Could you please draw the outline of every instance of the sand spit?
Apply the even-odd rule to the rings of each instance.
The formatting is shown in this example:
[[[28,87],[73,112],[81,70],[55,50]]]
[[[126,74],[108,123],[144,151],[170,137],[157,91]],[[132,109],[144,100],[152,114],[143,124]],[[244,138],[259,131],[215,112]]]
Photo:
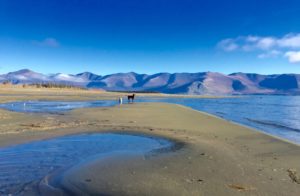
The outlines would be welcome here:
[[[13,86],[15,85],[8,86],[0,84],[0,103],[10,102],[14,101],[37,100],[48,100],[73,101],[96,100],[118,100],[119,97],[125,97],[131,93],[115,92],[107,92],[102,90],[96,89],[91,89],[87,90],[81,89],[69,89],[49,88],[51,89],[43,88],[33,88],[29,87],[23,88],[20,86]],[[191,95],[177,94],[149,93],[136,93],[137,97],[146,97],[167,98],[171,98],[169,97],[176,98],[223,98],[220,96]]]
[[[79,194],[83,192],[92,194],[127,195],[281,195],[294,196],[299,195],[300,189],[299,181],[300,163],[300,147],[295,145],[212,116],[172,104],[150,103],[140,103],[106,108],[91,108],[79,109],[67,112],[62,115],[38,114],[24,114],[0,110],[0,146],[4,146],[63,135],[85,132],[96,132],[107,131],[116,132],[129,131],[157,135],[184,142],[185,146],[177,152],[164,156],[154,156],[147,159],[140,157],[123,158],[113,157],[103,160],[95,160],[69,170],[65,173],[59,185],[70,192]]]

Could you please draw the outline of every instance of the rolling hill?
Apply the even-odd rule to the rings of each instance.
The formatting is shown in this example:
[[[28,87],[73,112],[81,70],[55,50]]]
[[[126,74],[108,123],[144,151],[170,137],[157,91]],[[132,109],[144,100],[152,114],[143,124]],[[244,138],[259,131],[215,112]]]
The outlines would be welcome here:
[[[47,75],[35,72],[27,69],[16,71],[1,75],[0,76],[0,82],[8,81],[14,84],[52,83],[59,84],[65,84],[89,88],[98,88],[111,91],[152,91],[164,93],[179,94],[213,95],[225,95],[248,94],[272,94],[295,95],[300,95],[300,74],[288,74],[266,75],[251,73],[234,73],[227,75],[221,73],[213,72],[185,73],[159,73],[151,75],[134,73],[135,72],[123,73],[119,73],[101,76],[90,72],[79,73],[75,75],[58,73],[56,74]]]

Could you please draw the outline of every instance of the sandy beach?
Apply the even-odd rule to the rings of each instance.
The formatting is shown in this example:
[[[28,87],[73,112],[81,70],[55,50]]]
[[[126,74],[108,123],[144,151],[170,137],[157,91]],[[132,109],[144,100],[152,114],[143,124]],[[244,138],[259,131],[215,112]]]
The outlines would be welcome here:
[[[106,99],[112,100],[116,100],[120,97],[125,97],[131,93],[121,92],[108,92],[98,89],[79,89],[57,88],[40,88],[32,87],[28,86],[24,88],[22,85],[6,85],[0,84],[0,103],[10,102],[14,101],[37,100],[59,100],[61,101],[66,100],[70,101],[93,100],[108,100]],[[149,97],[166,98],[170,97],[177,98],[220,98],[220,96],[198,95],[188,95],[174,94],[152,93],[135,93],[140,97]]]
[[[300,196],[300,0],[281,1],[161,0],[18,0],[0,0],[0,196]]]
[[[88,108],[72,110],[61,115],[49,114],[28,114],[12,112],[0,109],[0,146],[2,147],[69,134],[88,132],[128,132],[161,136],[181,142],[184,146],[176,151],[150,157],[121,155],[116,157],[109,157],[105,159],[88,161],[65,171],[61,177],[60,186],[63,190],[73,194],[136,195],[284,195],[291,196],[300,194],[300,146],[261,133],[255,130],[235,124],[219,118],[178,105],[157,103],[135,103],[105,108]],[[71,92],[67,95],[63,94],[49,98],[53,100],[75,99],[94,99],[114,98],[115,94],[104,96],[100,94],[96,96],[87,93],[86,97]],[[41,95],[37,92],[29,95],[11,95],[1,96],[1,102],[35,99],[48,99],[47,93]],[[49,190],[39,185],[40,193],[47,194],[58,190]],[[26,194],[34,193],[30,191]]]

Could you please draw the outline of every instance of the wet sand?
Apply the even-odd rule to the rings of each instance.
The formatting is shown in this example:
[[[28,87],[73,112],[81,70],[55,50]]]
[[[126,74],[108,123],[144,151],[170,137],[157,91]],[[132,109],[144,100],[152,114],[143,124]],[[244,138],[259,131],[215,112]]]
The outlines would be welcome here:
[[[47,89],[47,88],[24,87],[17,85],[4,85],[0,84],[0,103],[10,102],[14,101],[37,100],[57,100],[64,101],[62,100],[68,101],[101,100],[118,100],[119,97],[127,98],[126,96],[132,93],[114,92],[108,92],[101,90],[93,89],[85,90],[85,89],[51,88]],[[220,98],[220,96],[213,96],[191,95],[165,94],[161,93],[134,93],[139,97],[152,97],[163,98],[167,97],[182,98],[180,97],[189,98]]]
[[[291,196],[300,194],[300,147],[296,145],[229,122],[204,113],[180,106],[171,104],[149,103],[140,103],[104,108],[91,108],[79,109],[64,113],[64,115],[36,114],[24,114],[0,110],[0,146],[5,146],[62,135],[85,132],[96,132],[107,131],[143,133],[161,136],[183,142],[184,147],[174,152],[158,156],[109,157],[105,159],[90,161],[74,167],[64,172],[59,184],[66,192],[80,194],[84,193],[95,194],[122,195],[284,195]],[[43,193],[48,193],[46,188],[40,187]]]

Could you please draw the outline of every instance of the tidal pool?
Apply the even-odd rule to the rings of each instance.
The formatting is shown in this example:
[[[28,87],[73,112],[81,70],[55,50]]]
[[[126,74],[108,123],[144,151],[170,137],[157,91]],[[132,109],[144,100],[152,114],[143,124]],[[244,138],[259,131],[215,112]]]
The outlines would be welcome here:
[[[46,176],[60,169],[67,168],[78,164],[91,158],[105,158],[106,156],[117,155],[121,153],[149,155],[153,153],[166,152],[174,149],[175,143],[169,140],[162,138],[143,135],[139,135],[116,133],[89,133],[87,134],[82,134],[65,136],[22,144],[4,148],[0,148],[0,195],[17,195],[22,193],[26,187],[34,183],[38,182]]]
[[[100,100],[96,101],[26,101],[14,102],[4,103],[0,104],[0,108],[12,111],[20,112],[39,113],[59,113],[64,111],[68,111],[73,109],[80,108],[102,107],[106,107],[113,106],[117,104],[117,101],[111,100]]]

